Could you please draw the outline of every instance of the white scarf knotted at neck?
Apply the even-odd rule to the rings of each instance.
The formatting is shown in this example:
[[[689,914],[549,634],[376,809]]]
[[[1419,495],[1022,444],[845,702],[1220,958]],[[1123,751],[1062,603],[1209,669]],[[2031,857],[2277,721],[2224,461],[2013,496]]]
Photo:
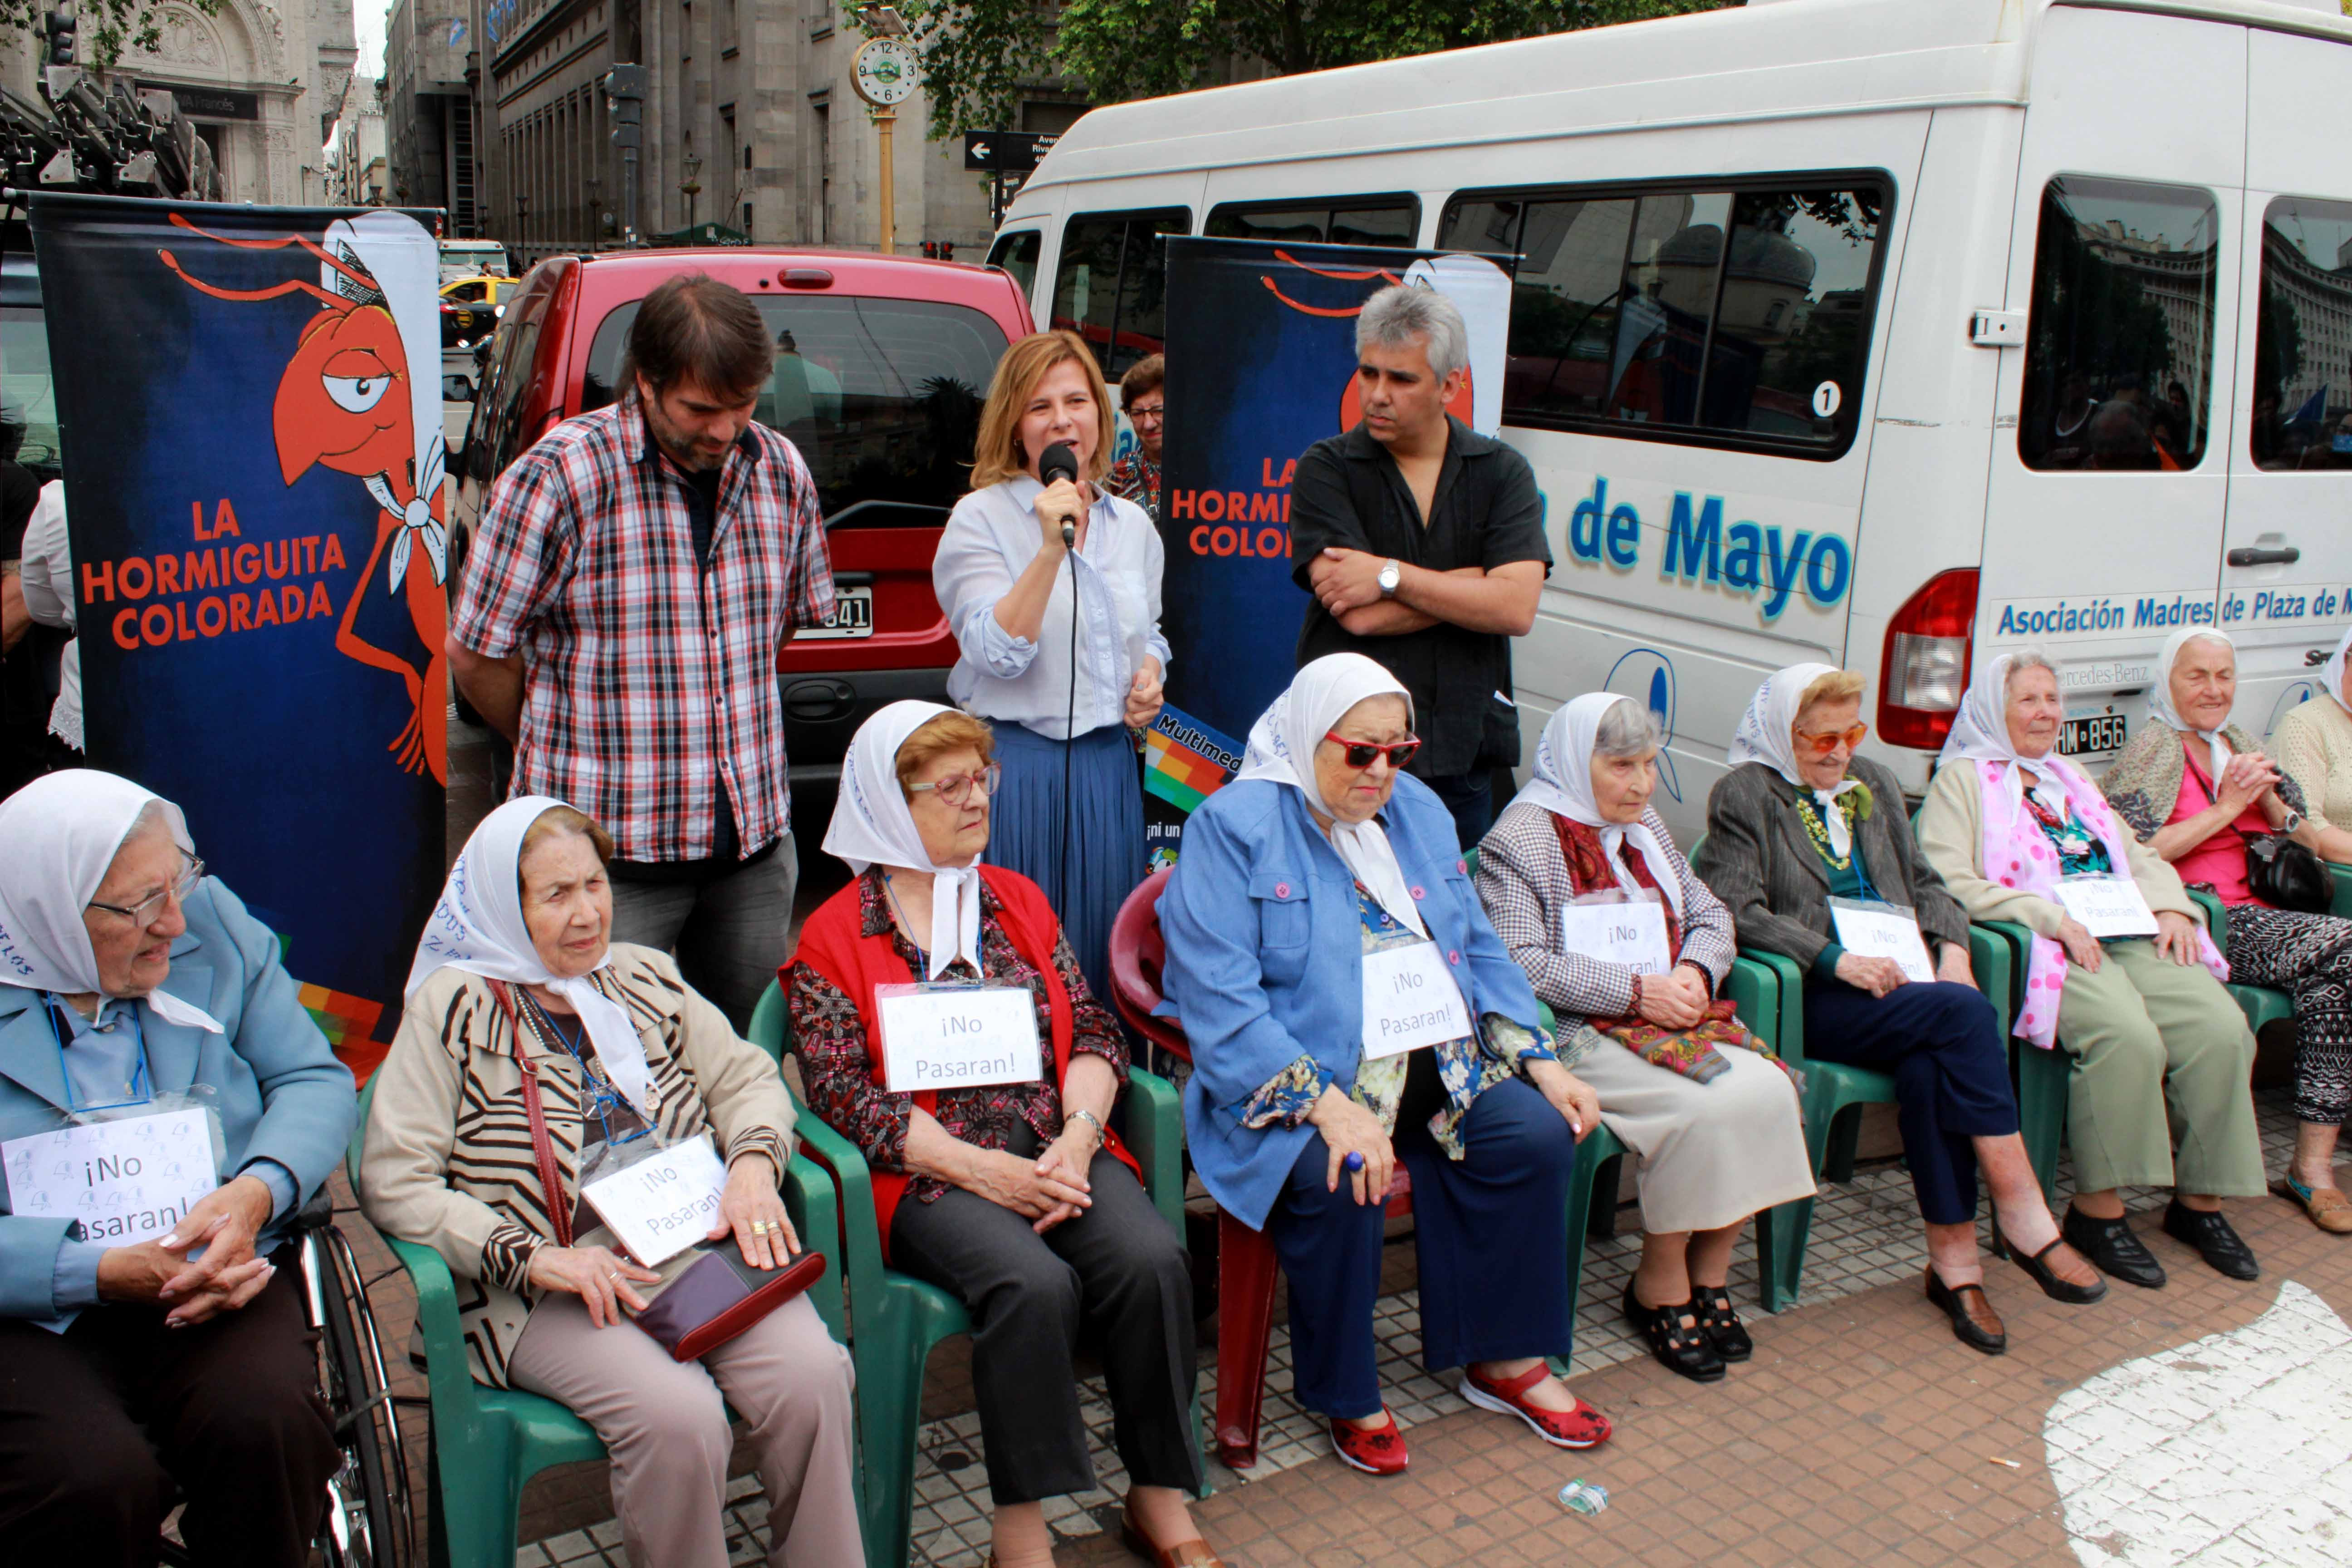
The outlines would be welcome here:
[[[1727,754],[1731,767],[1753,761],[1770,767],[1801,793],[1815,798],[1832,854],[1842,859],[1852,855],[1852,836],[1843,814],[1834,804],[1838,797],[1861,786],[1859,781],[1848,776],[1826,792],[1812,787],[1798,768],[1792,735],[1805,690],[1821,677],[1837,673],[1837,667],[1818,663],[1802,663],[1776,671],[1759,686],[1738,727]]]
[[[2345,680],[2347,666],[2347,655],[2352,655],[2352,629],[2347,629],[2323,667],[2317,679],[2325,695],[2348,712],[2352,712],[2352,701],[2347,701],[2345,690]]]
[[[1329,818],[1328,839],[1351,873],[1390,915],[1425,938],[1429,932],[1386,835],[1376,817],[1354,824],[1344,822],[1318,792],[1314,767],[1315,750],[1353,706],[1371,697],[1393,694],[1405,700],[1408,725],[1412,722],[1412,696],[1383,667],[1360,654],[1334,654],[1309,662],[1252,727],[1240,780],[1263,779],[1300,790],[1318,816]]]
[[[1603,692],[1581,695],[1555,711],[1539,739],[1531,780],[1518,797],[1597,831],[1606,859],[1620,887],[1638,894],[1642,890],[1622,860],[1623,847],[1630,847],[1642,857],[1656,886],[1681,921],[1684,910],[1683,890],[1671,857],[1654,832],[1644,822],[1619,823],[1605,820],[1598,807],[1591,783],[1591,763],[1599,724],[1616,705],[1634,700],[1618,694]]]
[[[414,544],[420,542],[426,552],[436,584],[446,581],[447,533],[446,524],[432,515],[430,502],[443,482],[446,465],[443,436],[436,430],[426,434],[421,479],[415,497],[404,503],[398,500],[387,475],[380,472],[365,478],[364,486],[384,511],[399,521],[388,552],[388,590],[396,595],[400,594]]]
[[[2234,650],[2234,643],[2228,634],[2210,626],[2184,626],[2169,636],[2160,649],[2154,680],[2147,696],[2149,717],[2181,732],[2202,739],[2208,749],[2210,784],[2218,795],[2222,776],[2234,754],[2221,734],[2229,721],[2225,715],[2222,726],[2210,731],[2196,729],[2178,712],[2171,700],[2170,681],[2175,663],[2189,642],[2198,638],[2212,639]]]
[[[0,983],[64,995],[102,993],[98,963],[83,912],[96,897],[118,852],[148,805],[157,804],[174,845],[193,859],[193,845],[179,807],[119,775],[94,770],[68,770],[43,775],[0,803]],[[158,987],[140,999],[161,1019],[222,1035],[225,1027],[205,1011]],[[118,921],[121,916],[102,912],[100,918]]]
[[[524,836],[542,813],[568,803],[551,797],[532,796],[511,800],[492,812],[477,826],[451,870],[421,938],[404,995],[413,997],[434,972],[446,966],[511,985],[540,986],[561,997],[576,1011],[607,1075],[639,1116],[651,1123],[659,1106],[642,1041],[625,1006],[599,989],[593,975],[609,971],[609,950],[588,974],[559,978],[549,969],[533,943],[523,912],[519,865]]]
[[[961,955],[978,972],[981,968],[981,879],[976,866],[941,867],[933,862],[924,846],[896,771],[898,752],[911,733],[934,719],[958,710],[934,703],[903,700],[881,708],[861,726],[849,746],[834,813],[822,847],[861,874],[872,864],[932,877],[931,920],[924,952],[928,979],[937,979]]]

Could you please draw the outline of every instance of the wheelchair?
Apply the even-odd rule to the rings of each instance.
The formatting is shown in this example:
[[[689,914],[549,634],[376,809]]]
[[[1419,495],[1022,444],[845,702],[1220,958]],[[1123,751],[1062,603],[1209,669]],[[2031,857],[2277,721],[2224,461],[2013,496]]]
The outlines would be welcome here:
[[[407,1568],[422,1560],[415,1552],[409,1468],[396,1415],[398,1401],[389,1389],[381,1343],[356,1257],[335,1221],[331,1195],[323,1188],[294,1216],[293,1230],[309,1324],[316,1335],[320,1395],[333,1420],[342,1461],[328,1483],[313,1552],[325,1568]],[[183,1568],[191,1561],[184,1547],[167,1537],[163,1544],[162,1562]]]

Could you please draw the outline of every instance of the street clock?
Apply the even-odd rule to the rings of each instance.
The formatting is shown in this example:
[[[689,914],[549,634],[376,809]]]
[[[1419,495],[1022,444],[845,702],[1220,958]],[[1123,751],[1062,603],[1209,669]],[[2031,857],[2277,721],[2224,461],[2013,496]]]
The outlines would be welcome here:
[[[903,37],[885,37],[869,39],[857,52],[853,62],[853,86],[862,100],[877,108],[894,109],[912,95],[918,81],[918,59],[912,46]]]

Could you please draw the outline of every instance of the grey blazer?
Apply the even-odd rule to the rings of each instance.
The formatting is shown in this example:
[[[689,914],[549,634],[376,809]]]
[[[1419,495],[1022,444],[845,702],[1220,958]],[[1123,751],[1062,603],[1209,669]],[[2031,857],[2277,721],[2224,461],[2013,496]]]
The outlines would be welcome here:
[[[1708,831],[1693,859],[1694,868],[1732,911],[1740,942],[1782,954],[1809,968],[1832,939],[1828,875],[1795,810],[1796,790],[1776,770],[1751,762],[1732,770],[1716,784],[1708,802]],[[1855,757],[1848,772],[1872,791],[1874,809],[1856,825],[1856,838],[1871,882],[1886,900],[1914,907],[1924,936],[1966,944],[1969,918],[1918,847],[1913,837],[1899,784],[1884,766]]]

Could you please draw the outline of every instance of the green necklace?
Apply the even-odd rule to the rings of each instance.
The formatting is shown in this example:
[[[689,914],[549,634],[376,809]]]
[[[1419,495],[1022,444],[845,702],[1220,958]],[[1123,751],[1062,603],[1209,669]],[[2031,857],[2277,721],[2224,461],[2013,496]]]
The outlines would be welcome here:
[[[1832,850],[1824,821],[1811,801],[1801,794],[1796,800],[1797,810],[1807,835],[1823,858],[1834,870],[1844,871],[1852,865],[1852,849],[1843,857],[1837,856]],[[1849,795],[1839,797],[1833,807],[1846,816],[1850,838],[1854,814],[1843,805]]]

